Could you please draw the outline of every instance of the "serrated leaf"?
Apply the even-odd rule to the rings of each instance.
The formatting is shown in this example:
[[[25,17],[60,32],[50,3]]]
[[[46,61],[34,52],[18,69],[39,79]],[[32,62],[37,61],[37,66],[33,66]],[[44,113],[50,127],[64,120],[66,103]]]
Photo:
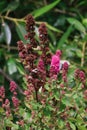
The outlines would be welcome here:
[[[56,1],[48,5],[43,7],[40,9],[38,9],[33,12],[32,11],[32,15],[35,17],[33,18],[36,18],[42,15],[50,10],[58,4],[61,0],[56,0]]]
[[[78,31],[86,33],[84,32],[86,31],[84,26],[83,26],[81,22],[74,18],[68,18],[67,20],[71,25],[75,25],[74,26]]]
[[[58,43],[57,48],[61,48],[62,46],[68,38],[70,35],[70,34],[73,30],[73,26],[71,25],[70,25],[67,30],[63,35],[61,39],[60,39]]]
[[[6,24],[8,23],[3,23],[2,26],[2,31],[4,34],[4,39],[8,46],[9,44],[10,46],[11,40],[11,32],[10,27]]]
[[[16,30],[18,35],[21,40],[25,43],[26,41],[24,38],[24,36],[27,32],[26,33],[25,26],[21,23],[17,23],[16,26]]]

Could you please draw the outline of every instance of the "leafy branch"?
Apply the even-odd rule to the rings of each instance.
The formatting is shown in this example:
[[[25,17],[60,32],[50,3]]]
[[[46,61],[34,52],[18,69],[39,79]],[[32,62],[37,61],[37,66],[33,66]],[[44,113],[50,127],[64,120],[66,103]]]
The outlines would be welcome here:
[[[13,80],[9,75],[7,75],[0,67],[0,74],[4,76],[5,79],[9,81],[9,82]],[[23,91],[17,83],[17,85],[18,90],[22,95],[23,93]]]

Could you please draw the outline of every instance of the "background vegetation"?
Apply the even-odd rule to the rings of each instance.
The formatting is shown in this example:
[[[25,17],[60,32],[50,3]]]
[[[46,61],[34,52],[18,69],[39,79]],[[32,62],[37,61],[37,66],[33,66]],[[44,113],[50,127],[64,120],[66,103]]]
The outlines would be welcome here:
[[[78,67],[80,68],[87,73],[87,21],[87,0],[1,0],[0,3],[0,85],[4,85],[6,89],[7,96],[10,98],[8,86],[9,86],[9,81],[14,80],[18,85],[19,93],[20,91],[19,96],[23,89],[25,88],[23,76],[24,75],[24,71],[23,67],[20,63],[20,61],[18,55],[17,45],[17,41],[21,39],[25,42],[24,35],[26,34],[25,25],[25,20],[28,14],[32,14],[34,17],[36,22],[36,26],[35,30],[38,37],[38,26],[43,22],[45,22],[48,30],[50,48],[53,54],[58,49],[62,50],[63,54],[61,59],[68,60],[70,63],[72,68],[76,68]]]

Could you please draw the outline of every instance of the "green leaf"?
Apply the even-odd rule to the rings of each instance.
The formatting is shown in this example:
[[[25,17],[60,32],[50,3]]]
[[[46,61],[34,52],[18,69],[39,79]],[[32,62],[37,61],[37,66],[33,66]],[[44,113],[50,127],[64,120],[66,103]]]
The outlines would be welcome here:
[[[25,120],[29,120],[30,116],[31,118],[31,113],[27,112],[26,111],[23,115],[23,117]]]
[[[17,130],[19,129],[19,126],[15,124],[11,121],[9,119],[5,119],[5,126],[11,127],[12,129]]]
[[[44,115],[47,116],[51,116],[51,111],[47,105],[43,110]]]
[[[45,89],[49,91],[50,89],[49,84],[45,84]]]
[[[58,122],[60,128],[63,129],[64,128],[64,124],[63,120],[59,119]]]
[[[79,130],[87,130],[87,128],[84,127],[86,126],[80,126],[82,125],[78,126],[80,125],[77,126]]]
[[[53,43],[48,43],[51,44],[52,46],[55,45],[56,45],[56,38],[54,33],[48,29],[48,34],[52,42]],[[52,47],[51,46],[51,48],[52,48]],[[53,48],[54,50],[54,47]]]
[[[59,93],[55,88],[53,91],[54,94],[53,94],[56,100],[59,100]]]
[[[3,42],[4,40],[4,33],[2,31],[0,37],[0,42]]]
[[[83,26],[81,22],[74,18],[68,18],[67,20],[71,25],[75,25],[74,26],[78,31],[86,33],[84,32],[86,31],[84,26]]]
[[[46,23],[46,26],[51,30],[59,33],[62,32],[62,31],[50,25],[51,24]]]
[[[17,72],[17,70],[15,62],[12,58],[10,59],[9,59],[7,63],[9,74],[13,74],[13,73]]]
[[[4,111],[4,110],[1,106],[0,108],[0,113],[3,113]]]
[[[68,97],[63,97],[62,99],[62,103],[66,105],[67,106],[72,106],[71,102]]]
[[[25,73],[23,66],[19,63],[18,64],[18,61],[16,65],[17,69],[21,75],[24,75]]]
[[[56,51],[56,47],[55,49],[54,47],[50,42],[49,46],[52,52],[55,52]]]
[[[76,129],[75,125],[71,122],[69,122],[70,124],[70,126],[72,130],[76,130]]]
[[[66,41],[70,35],[70,34],[73,30],[73,26],[71,25],[70,25],[67,30],[63,35],[61,39],[60,39],[58,43],[57,48],[61,48],[62,46]]]
[[[11,1],[9,5],[8,3],[8,6],[1,12],[3,13],[7,11],[14,11],[17,7],[18,9],[19,4],[19,1],[12,1],[12,3]]]
[[[5,8],[7,4],[6,0],[2,0],[4,1],[0,1],[0,12],[2,12],[4,8]]]
[[[83,53],[81,53],[83,52],[79,49],[76,50],[76,55],[80,58],[82,58]]]
[[[82,40],[82,42],[86,42],[87,40],[87,32]]]
[[[59,112],[57,113],[61,113],[63,110],[64,112],[64,110],[66,107],[66,105],[61,102],[60,105]]]
[[[61,0],[56,0],[56,1],[48,5],[36,10],[33,12],[32,11],[32,15],[35,17],[33,18],[36,18],[42,15],[50,10],[56,6],[60,1]]]
[[[87,26],[87,18],[86,18],[85,19],[84,18],[82,22],[86,28]]]
[[[24,39],[24,35],[27,33],[25,29],[25,25],[24,25],[21,23],[16,23],[16,30],[18,35],[21,40],[25,43],[27,41]]]
[[[78,8],[81,6],[85,7],[83,6],[87,4],[87,1],[83,0],[84,1],[79,2],[81,1],[78,2],[77,7]]]
[[[4,34],[4,41],[8,44],[6,45],[10,45],[11,41],[11,32],[10,27],[6,24],[8,23],[3,23],[2,26],[2,31]]]

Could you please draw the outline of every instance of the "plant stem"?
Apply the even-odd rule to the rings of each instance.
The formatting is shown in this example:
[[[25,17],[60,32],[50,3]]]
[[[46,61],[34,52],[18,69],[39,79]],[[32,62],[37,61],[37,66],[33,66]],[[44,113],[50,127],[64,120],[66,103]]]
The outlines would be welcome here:
[[[39,91],[35,90],[36,94],[36,100],[38,103],[38,92]]]
[[[8,80],[9,82],[13,80],[14,79],[10,78],[0,67],[0,74],[4,76],[4,78]],[[23,92],[19,85],[17,83],[17,87],[20,93],[23,94]]]
[[[61,10],[56,8],[54,11],[62,14],[67,14],[74,17],[77,15],[75,13],[69,12],[65,10]]]
[[[18,50],[17,47],[13,46],[10,46],[9,49],[12,50]],[[7,49],[8,49],[8,46],[4,45],[0,45],[0,47]]]
[[[1,18],[5,19],[16,22],[25,22],[25,20],[23,19],[19,19],[6,16],[0,16]]]

